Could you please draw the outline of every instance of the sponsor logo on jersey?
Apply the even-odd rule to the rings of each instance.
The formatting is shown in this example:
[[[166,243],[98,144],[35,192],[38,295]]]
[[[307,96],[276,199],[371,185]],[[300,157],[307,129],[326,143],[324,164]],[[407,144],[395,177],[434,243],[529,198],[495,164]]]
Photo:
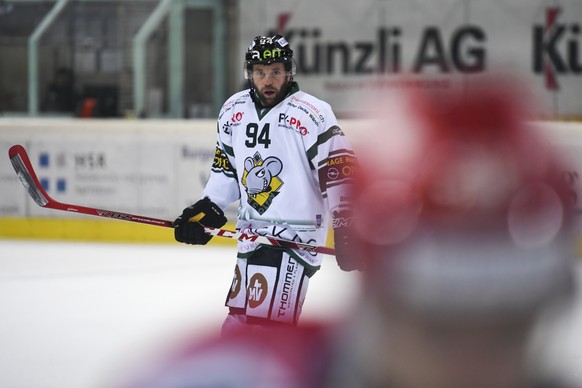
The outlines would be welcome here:
[[[325,122],[325,116],[321,113],[320,109],[311,103],[303,99],[299,98],[293,95],[290,102],[288,102],[288,105],[298,109],[305,113],[313,122],[317,125]],[[310,108],[306,109],[305,107]]]
[[[240,270],[238,264],[235,268],[235,272],[233,278],[229,295],[229,299],[235,299],[238,295],[240,292],[241,288],[242,278]]]
[[[259,152],[256,152],[253,157],[246,158],[244,164],[244,170],[241,182],[247,193],[247,200],[250,206],[254,208],[261,216],[269,208],[272,202],[279,192],[284,183],[279,176],[283,168],[283,164],[279,158],[271,156],[263,160]]]
[[[356,163],[355,157],[346,155],[333,158],[329,158],[327,164],[327,176],[330,180],[334,180],[346,178],[352,176],[354,171],[354,166]]]
[[[291,101],[302,104],[308,107],[314,111],[314,113],[318,114],[319,116],[320,112],[320,111],[316,106],[309,102],[300,98],[293,96],[292,97]]]
[[[327,176],[330,180],[335,181],[338,177],[339,179],[339,172],[337,168],[333,167],[327,170]]]
[[[236,103],[237,99],[232,99],[232,98],[223,104],[223,105],[222,109],[220,113],[220,115],[222,115],[227,111],[228,111],[230,107]]]
[[[313,111],[307,109],[303,106],[302,105],[298,105],[290,101],[287,104],[287,105],[300,111],[304,113],[306,117],[308,117],[315,125],[319,125],[319,124],[324,122],[326,120],[324,120],[322,115],[319,115],[319,119],[316,117],[314,113],[312,113]]]
[[[279,122],[278,126],[281,127],[292,130],[302,136],[306,136],[309,132],[307,128],[303,125],[301,121],[295,117],[289,115],[284,113],[279,113]]]
[[[327,173],[327,177],[331,180],[337,180],[340,175],[340,174],[337,168],[329,168]]]
[[[259,273],[255,273],[251,278],[247,290],[247,296],[248,304],[250,308],[256,308],[262,304],[265,300],[268,292],[268,284],[266,279],[263,275]]]
[[[241,95],[236,95],[232,97],[231,98],[231,99],[224,103],[219,113],[218,118],[221,121],[224,116],[224,115],[229,113],[230,111],[234,109],[236,105],[245,104],[247,103],[246,98],[250,97],[250,93],[245,93]],[[235,97],[236,96],[236,98],[232,98]]]
[[[240,125],[243,118],[243,112],[237,112],[232,114],[231,118],[224,123],[222,128],[225,134],[229,135],[232,133],[231,130],[232,127],[235,127]]]
[[[233,113],[233,114],[230,121],[233,123],[238,123],[242,120],[243,116],[243,112],[235,112],[237,113]]]
[[[319,170],[320,184],[320,188],[324,196],[327,195],[327,190],[332,187],[344,184],[351,182],[352,177],[358,166],[357,160],[352,151],[346,150],[345,149],[331,152],[328,158],[320,162],[318,166]]]

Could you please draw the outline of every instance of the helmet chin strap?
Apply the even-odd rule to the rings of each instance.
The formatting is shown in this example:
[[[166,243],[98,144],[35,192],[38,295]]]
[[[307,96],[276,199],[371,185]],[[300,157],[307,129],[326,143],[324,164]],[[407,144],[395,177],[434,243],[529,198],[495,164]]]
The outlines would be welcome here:
[[[258,92],[254,84],[251,79],[247,79],[250,90],[250,94],[251,98],[255,104],[262,105],[262,104],[259,97]]]

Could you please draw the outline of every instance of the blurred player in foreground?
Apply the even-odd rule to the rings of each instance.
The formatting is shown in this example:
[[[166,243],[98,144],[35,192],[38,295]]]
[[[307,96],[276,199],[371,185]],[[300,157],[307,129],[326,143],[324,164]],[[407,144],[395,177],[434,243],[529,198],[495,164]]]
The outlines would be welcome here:
[[[484,88],[466,94],[452,93],[433,99],[424,95],[398,99],[407,115],[398,117],[392,103],[384,107],[399,127],[372,126],[370,136],[377,140],[366,151],[353,195],[352,245],[369,266],[363,277],[361,299],[344,323],[332,325],[306,325],[293,330],[270,329],[255,337],[233,333],[223,339],[187,346],[146,378],[139,387],[336,387],[445,388],[554,388],[565,387],[536,373],[535,357],[529,354],[530,336],[540,317],[566,304],[574,289],[570,226],[573,205],[570,189],[561,177],[562,167],[541,137],[525,126],[516,102],[505,92]]]
[[[223,210],[232,202],[240,200],[236,229],[251,229],[257,234],[317,245],[326,245],[329,212],[339,215],[348,204],[344,192],[355,163],[355,158],[329,104],[301,91],[294,79],[296,67],[291,46],[281,35],[256,37],[251,43],[245,56],[244,71],[250,88],[232,96],[223,106],[219,114],[217,147],[209,181],[200,200],[186,209],[176,221],[175,236],[178,242],[205,245],[212,237],[205,233],[203,226],[222,227],[226,222]],[[298,321],[310,278],[320,268],[322,255],[306,251],[267,247],[248,241],[238,243],[238,258],[232,284],[226,300],[230,312],[223,326],[225,331],[238,326],[254,327],[275,324],[295,325]],[[345,270],[357,269],[357,263],[345,260],[344,250],[346,229],[340,222],[334,222],[337,263]]]

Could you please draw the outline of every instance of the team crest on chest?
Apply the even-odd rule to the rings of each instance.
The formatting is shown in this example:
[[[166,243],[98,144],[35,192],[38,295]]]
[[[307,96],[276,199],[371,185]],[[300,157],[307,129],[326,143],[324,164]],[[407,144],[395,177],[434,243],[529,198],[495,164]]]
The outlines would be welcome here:
[[[274,199],[279,193],[280,188],[284,185],[279,175],[284,167],[280,159],[272,156],[263,159],[259,152],[256,152],[253,157],[245,158],[243,175],[241,181],[247,193],[247,201],[261,216],[269,207]]]

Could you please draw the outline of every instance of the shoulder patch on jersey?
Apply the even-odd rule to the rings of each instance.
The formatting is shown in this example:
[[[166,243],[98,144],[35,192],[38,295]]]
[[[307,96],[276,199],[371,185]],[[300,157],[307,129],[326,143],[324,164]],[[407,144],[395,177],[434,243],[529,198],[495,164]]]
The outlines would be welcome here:
[[[345,149],[341,149],[330,152],[329,156],[318,164],[318,169],[321,193],[325,198],[327,195],[327,190],[332,187],[337,186],[351,182],[354,173],[358,166],[358,162],[353,151]]]
[[[236,172],[232,166],[227,156],[217,144],[215,151],[215,154],[211,170],[217,173],[222,173],[229,177],[236,177]]]
[[[246,158],[244,164],[244,170],[241,182],[247,193],[247,201],[261,216],[269,208],[272,202],[277,195],[284,182],[280,179],[279,175],[283,169],[283,164],[279,158],[272,156],[263,159],[259,152],[256,152],[253,157]]]

